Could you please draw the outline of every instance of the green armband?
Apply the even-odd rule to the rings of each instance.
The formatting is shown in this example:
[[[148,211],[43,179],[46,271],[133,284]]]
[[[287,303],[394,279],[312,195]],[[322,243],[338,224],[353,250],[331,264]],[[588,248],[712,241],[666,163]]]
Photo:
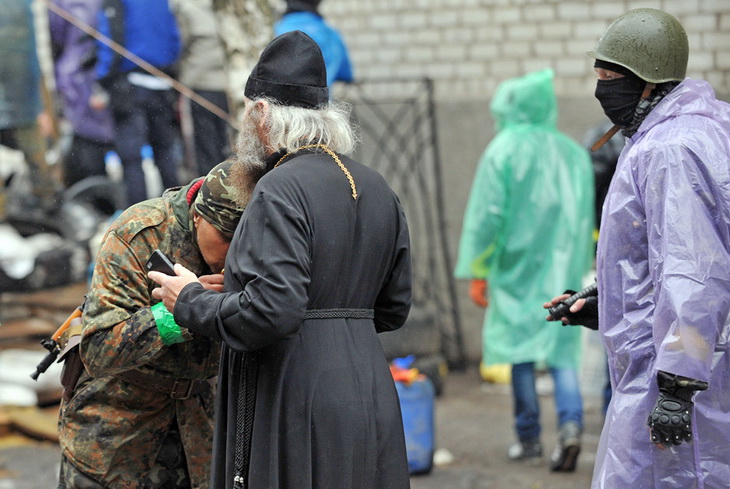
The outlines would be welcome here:
[[[173,314],[168,311],[165,306],[164,303],[160,302],[151,307],[154,319],[164,345],[169,346],[173,344],[179,343],[184,341],[180,327],[175,323]]]

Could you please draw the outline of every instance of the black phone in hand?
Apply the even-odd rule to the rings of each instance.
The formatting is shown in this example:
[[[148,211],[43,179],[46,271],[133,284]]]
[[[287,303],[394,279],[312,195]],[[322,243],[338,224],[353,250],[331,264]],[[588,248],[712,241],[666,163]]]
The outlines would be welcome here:
[[[146,266],[148,271],[156,271],[161,272],[168,275],[175,276],[174,266],[172,262],[157,248],[152,254],[146,264]]]

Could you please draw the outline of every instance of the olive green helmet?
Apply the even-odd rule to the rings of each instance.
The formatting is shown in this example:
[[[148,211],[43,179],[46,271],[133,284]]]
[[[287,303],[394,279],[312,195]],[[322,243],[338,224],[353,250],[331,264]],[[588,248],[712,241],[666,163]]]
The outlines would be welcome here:
[[[613,63],[625,67],[647,82],[660,83],[671,81],[681,81],[685,78],[689,51],[687,36],[681,24],[672,16],[660,10],[647,8],[640,8],[628,12],[619,17],[609,26],[592,51],[587,54],[596,59]]]

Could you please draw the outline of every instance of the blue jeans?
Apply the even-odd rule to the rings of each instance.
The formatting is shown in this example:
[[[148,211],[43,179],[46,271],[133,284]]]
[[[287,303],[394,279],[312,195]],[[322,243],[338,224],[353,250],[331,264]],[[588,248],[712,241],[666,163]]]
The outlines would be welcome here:
[[[514,402],[515,428],[520,441],[535,441],[539,439],[541,431],[540,420],[540,406],[535,384],[536,376],[533,362],[512,365],[512,382]],[[582,430],[583,426],[583,410],[582,397],[580,392],[577,371],[572,368],[556,368],[550,367],[550,372],[554,382],[554,398],[556,406],[558,428],[569,422],[575,422]]]
[[[114,110],[114,118],[116,127],[115,140],[115,148],[121,159],[123,166],[124,179],[127,195],[127,206],[148,199],[142,163],[141,149],[148,142],[153,150],[155,163],[159,171],[164,189],[179,185],[178,170],[180,159],[176,150],[180,143],[180,136],[174,109],[175,93],[171,90],[152,90],[132,85],[124,95],[128,97],[123,105],[123,109]],[[113,92],[109,96],[124,96]]]

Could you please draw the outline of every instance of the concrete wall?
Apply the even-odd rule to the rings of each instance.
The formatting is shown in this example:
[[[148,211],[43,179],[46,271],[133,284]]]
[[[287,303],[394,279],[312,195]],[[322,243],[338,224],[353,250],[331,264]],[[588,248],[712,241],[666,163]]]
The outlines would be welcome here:
[[[326,19],[340,30],[351,52],[357,78],[432,78],[435,84],[440,144],[444,169],[447,206],[447,226],[453,255],[457,245],[461,221],[477,159],[495,133],[488,109],[489,97],[502,80],[550,66],[556,71],[556,86],[560,109],[559,128],[580,142],[587,129],[605,119],[593,95],[595,80],[591,59],[586,54],[613,19],[630,9],[642,7],[660,8],[677,17],[687,30],[690,45],[689,76],[709,80],[722,99],[730,93],[730,0],[650,0],[644,1],[604,0],[323,0],[320,8]],[[481,358],[481,324],[483,313],[469,302],[465,283],[460,283],[460,308],[464,322],[467,351],[472,360]]]

